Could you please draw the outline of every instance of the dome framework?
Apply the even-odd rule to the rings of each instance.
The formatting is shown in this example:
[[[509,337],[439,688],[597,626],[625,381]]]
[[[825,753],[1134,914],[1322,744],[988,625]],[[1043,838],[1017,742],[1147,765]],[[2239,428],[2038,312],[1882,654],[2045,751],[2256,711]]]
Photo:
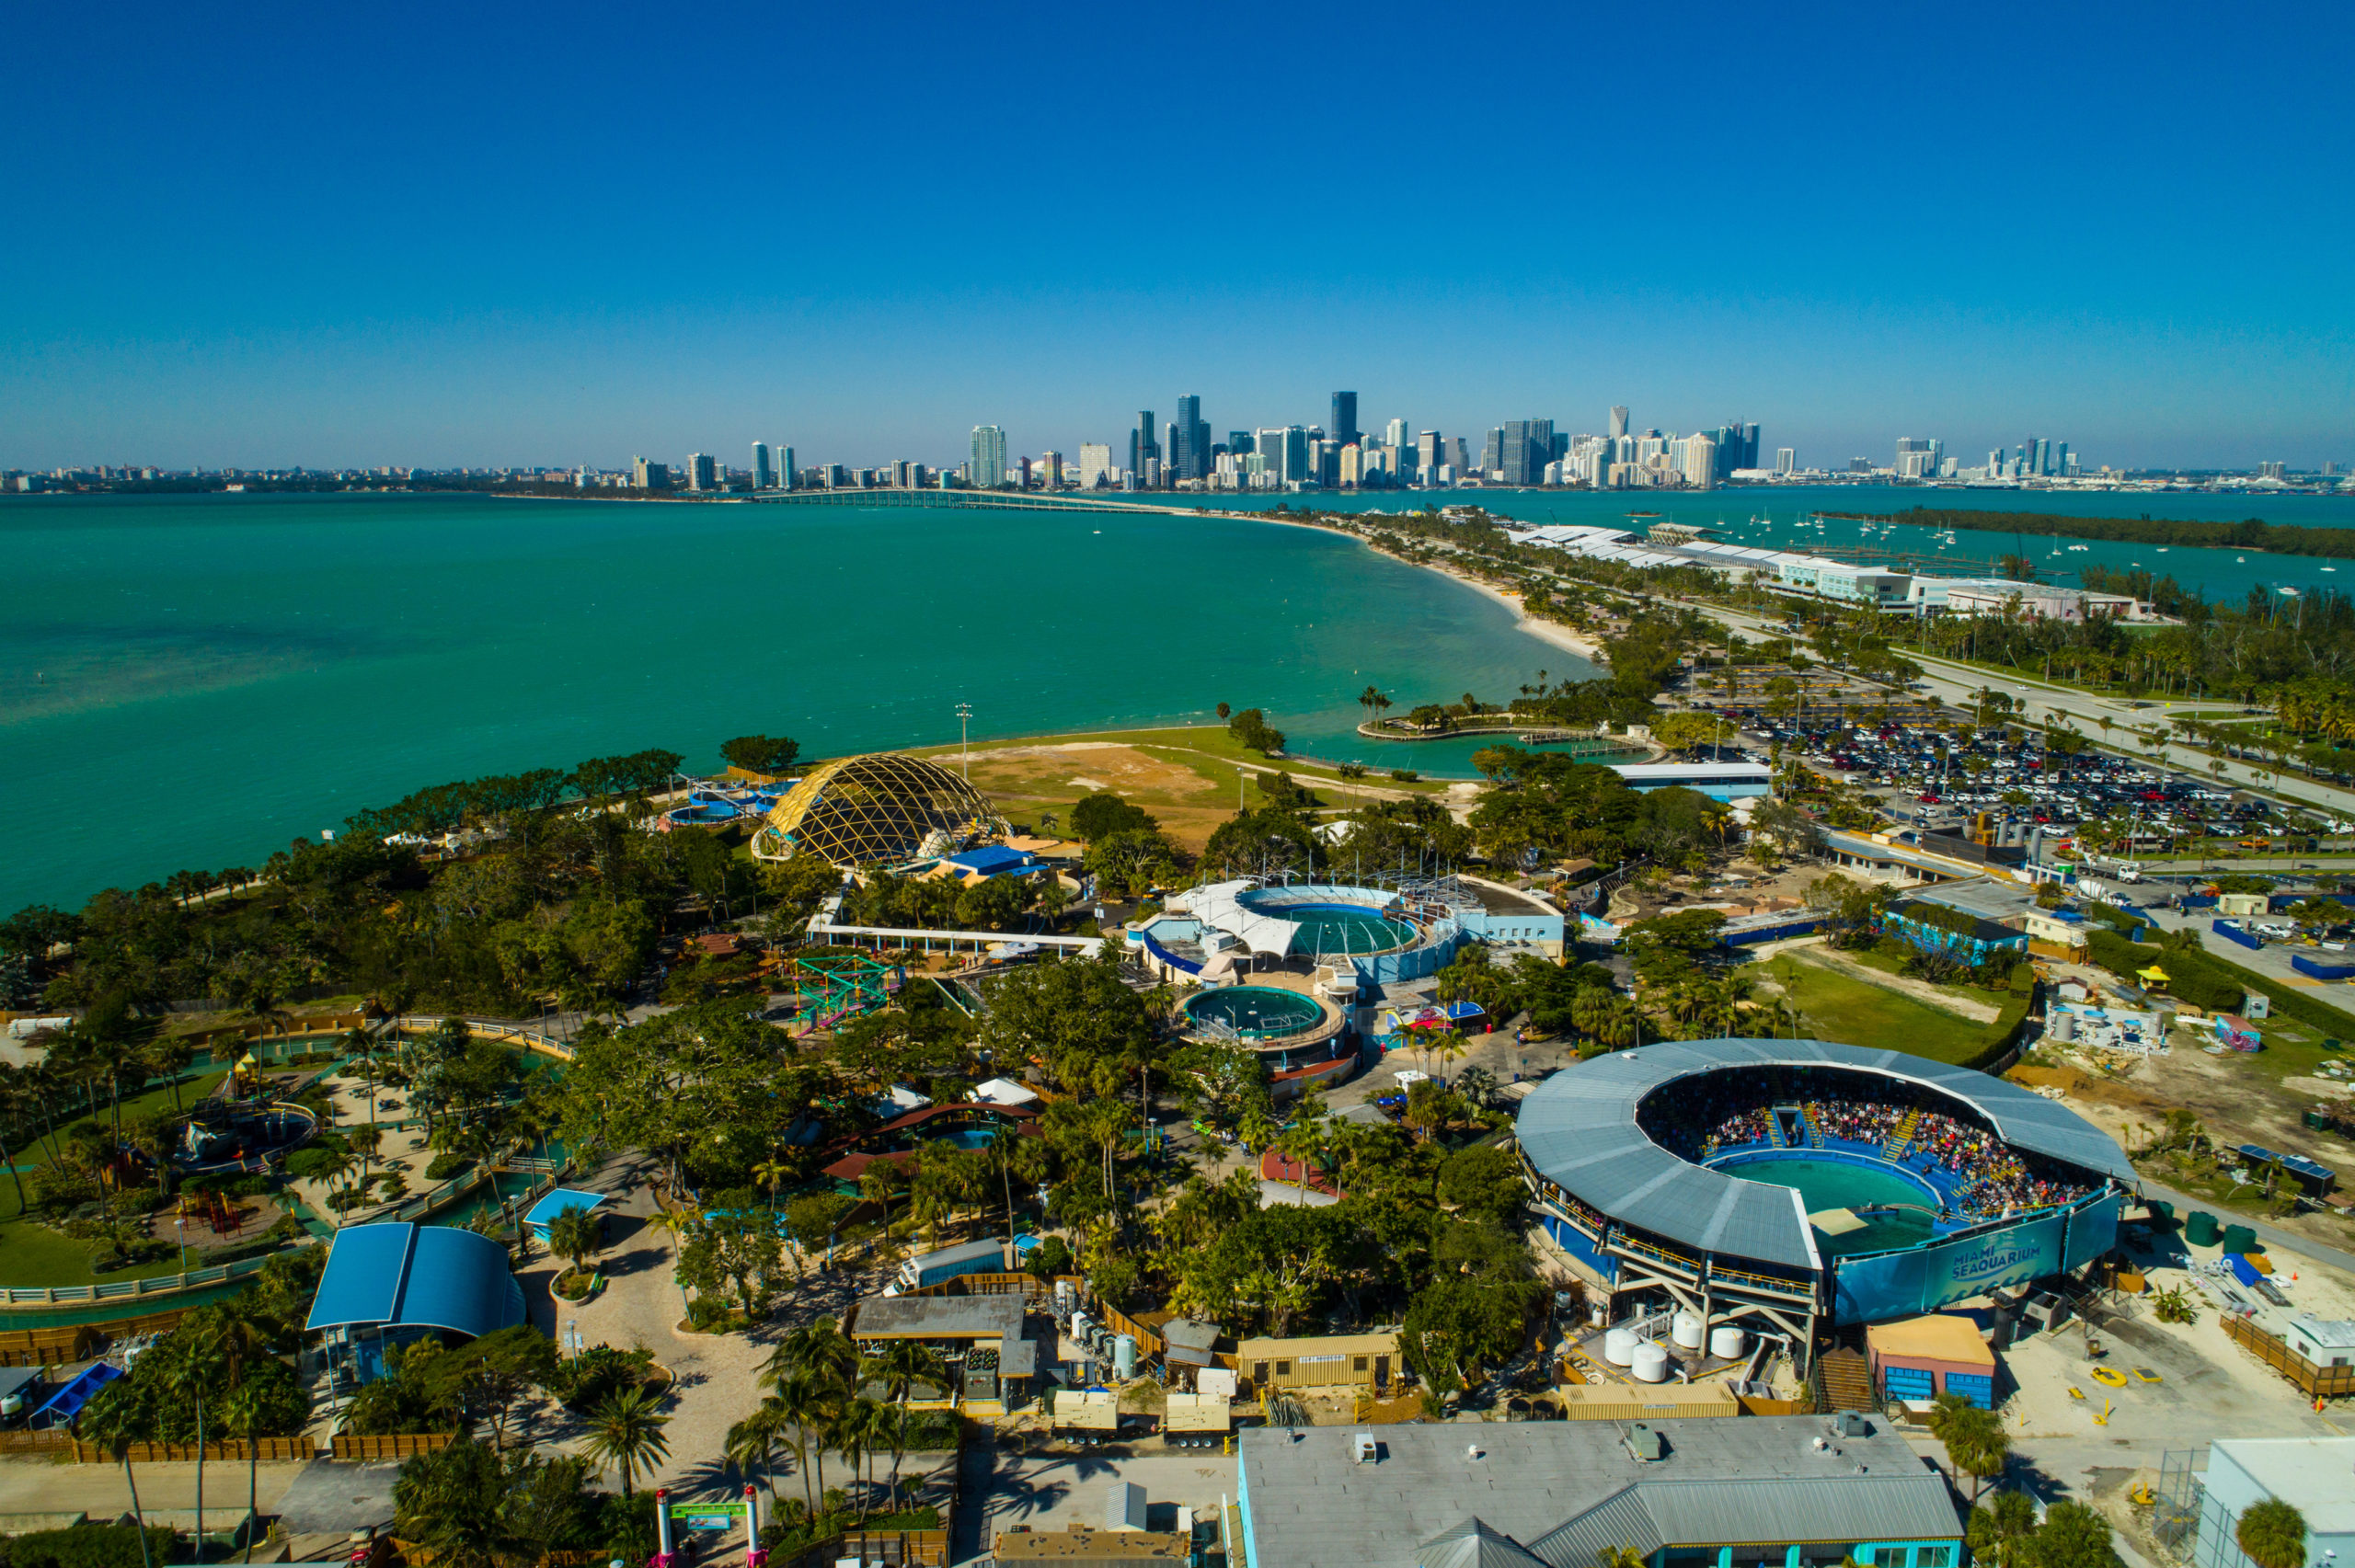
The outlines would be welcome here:
[[[822,764],[798,782],[772,809],[751,846],[756,859],[776,862],[811,853],[845,869],[891,864],[940,853],[983,840],[1005,837],[1010,830],[993,806],[961,776],[925,759],[887,751],[844,758]]]

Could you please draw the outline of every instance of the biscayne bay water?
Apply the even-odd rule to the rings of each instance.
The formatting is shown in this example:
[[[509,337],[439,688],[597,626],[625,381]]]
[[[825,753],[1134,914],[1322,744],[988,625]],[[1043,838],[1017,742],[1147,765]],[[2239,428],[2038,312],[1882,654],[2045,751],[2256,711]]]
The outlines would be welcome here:
[[[1472,743],[1391,746],[1358,739],[1356,693],[1372,682],[1401,703],[1509,695],[1539,671],[1582,679],[1591,666],[1523,633],[1488,599],[1327,533],[1222,518],[815,507],[651,505],[365,494],[312,496],[223,495],[147,498],[43,497],[0,501],[0,910],[155,880],[177,869],[258,864],[275,849],[428,784],[661,745],[713,767],[719,739],[750,730],[795,735],[811,756],[955,740],[954,704],[974,704],[975,738],[1213,720],[1215,703],[1264,706],[1304,754],[1462,775]],[[1457,495],[1523,521],[1620,524],[1638,507],[1775,548],[1844,544],[1929,552],[1921,529],[1849,536],[1797,525],[1801,512],[1830,507],[1891,512],[1918,504],[2355,527],[2355,498],[2072,496],[1840,486],[1660,496],[1492,491]],[[2260,586],[2335,586],[2316,560],[2097,544],[2046,561],[2055,581],[2085,564],[2150,567],[2223,598]],[[1430,496],[1314,497],[1352,509],[1412,509]],[[1990,556],[2014,547],[2008,536],[1960,534],[1953,554]]]
[[[974,738],[1215,720],[1215,704],[1265,707],[1301,753],[1462,773],[1470,742],[1409,747],[1359,740],[1357,694],[1372,682],[1401,703],[1511,694],[1539,671],[1583,679],[1593,667],[1516,629],[1510,612],[1474,590],[1325,532],[1218,518],[750,505],[663,505],[352,494],[315,497],[56,498],[0,505],[0,579],[10,586],[0,645],[0,912],[36,899],[75,907],[100,887],[135,887],[181,869],[259,864],[272,851],[431,783],[661,746],[716,768],[720,740],[747,731],[793,735],[811,756],[956,741],[958,702],[974,706]]]

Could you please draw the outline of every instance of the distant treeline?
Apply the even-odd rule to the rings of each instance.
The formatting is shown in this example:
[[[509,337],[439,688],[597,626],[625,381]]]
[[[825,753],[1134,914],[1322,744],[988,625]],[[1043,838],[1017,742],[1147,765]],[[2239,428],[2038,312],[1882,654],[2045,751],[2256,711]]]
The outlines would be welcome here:
[[[2017,512],[1916,508],[1900,512],[1824,511],[1822,516],[1908,524],[1936,529],[2066,537],[2134,544],[2217,548],[2337,558],[2355,558],[2355,529],[2298,527],[2269,524],[2258,519],[2223,522],[2153,519],[2146,514],[2137,518],[2092,518]]]

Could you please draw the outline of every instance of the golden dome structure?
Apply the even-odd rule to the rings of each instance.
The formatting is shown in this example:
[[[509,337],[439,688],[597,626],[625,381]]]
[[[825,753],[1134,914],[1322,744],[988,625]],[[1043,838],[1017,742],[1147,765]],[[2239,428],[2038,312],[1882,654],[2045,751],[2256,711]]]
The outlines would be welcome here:
[[[1009,834],[1008,825],[985,798],[958,773],[919,757],[888,751],[838,759],[820,765],[793,786],[771,811],[752,841],[754,858],[774,863],[810,853],[844,869],[894,864],[945,853]]]

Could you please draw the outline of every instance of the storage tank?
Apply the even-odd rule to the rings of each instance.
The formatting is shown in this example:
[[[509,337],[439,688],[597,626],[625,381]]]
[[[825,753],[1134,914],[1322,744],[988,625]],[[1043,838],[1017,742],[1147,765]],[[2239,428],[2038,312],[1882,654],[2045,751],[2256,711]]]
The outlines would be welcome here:
[[[1605,1360],[1614,1365],[1625,1367],[1632,1364],[1639,1340],[1632,1330],[1623,1327],[1614,1327],[1606,1331],[1603,1352]]]
[[[1746,1345],[1746,1336],[1743,1330],[1734,1325],[1725,1324],[1713,1329],[1708,1339],[1711,1356],[1722,1360],[1730,1360],[1743,1356]]]
[[[1671,1330],[1672,1341],[1680,1349],[1698,1350],[1704,1343],[1704,1326],[1700,1316],[1688,1310],[1681,1310],[1672,1315]]]
[[[1649,1383],[1663,1382],[1667,1375],[1668,1358],[1666,1351],[1658,1343],[1647,1341],[1638,1345],[1634,1351],[1632,1361],[1632,1374],[1638,1381]]]
[[[2048,1034],[2057,1043],[2071,1043],[2074,1040],[2076,1018],[2074,1013],[2069,1012],[2055,1010],[2049,1020]]]
[[[2206,1211],[2193,1211],[2186,1217],[2185,1240],[2192,1245],[2206,1246],[2215,1245],[2221,1240],[2217,1220],[2213,1215]]]
[[[1134,1336],[1124,1333],[1116,1336],[1113,1342],[1113,1367],[1115,1378],[1125,1382],[1134,1376],[1137,1350],[1137,1342]]]

